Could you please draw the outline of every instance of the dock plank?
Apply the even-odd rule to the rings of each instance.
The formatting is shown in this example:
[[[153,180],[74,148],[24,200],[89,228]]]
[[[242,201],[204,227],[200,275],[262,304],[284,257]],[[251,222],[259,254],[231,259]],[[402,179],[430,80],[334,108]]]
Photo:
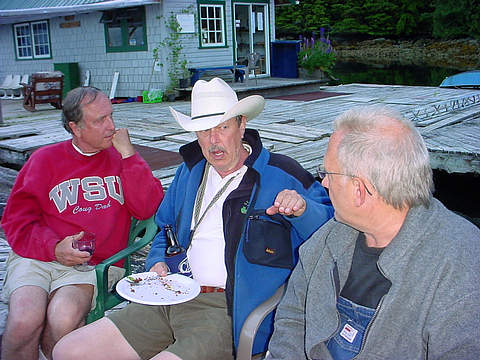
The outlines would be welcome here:
[[[72,138],[71,135],[64,132],[60,133],[56,133],[28,136],[20,138],[8,139],[0,141],[0,148],[8,149],[19,152],[23,152],[27,151],[43,146],[52,144]]]
[[[0,127],[0,139],[3,139],[16,138],[28,135],[38,134],[39,131],[27,125],[9,125],[11,126]]]
[[[196,136],[195,133],[191,132],[190,133],[186,133],[170,135],[165,136],[165,139],[172,141],[177,142],[181,144],[186,144],[195,140],[196,140]]]
[[[304,126],[295,124],[296,123],[284,124],[273,123],[266,125],[254,125],[253,128],[260,130],[264,133],[268,132],[274,134],[293,134],[302,138],[310,140],[317,140],[321,138],[330,134],[331,130],[327,132],[322,131],[317,128]]]
[[[480,116],[480,106],[475,106],[477,107],[472,107],[465,110],[457,113],[453,113],[442,120],[431,123],[420,130],[422,134],[450,125],[460,123],[464,120],[470,119],[470,118]]]

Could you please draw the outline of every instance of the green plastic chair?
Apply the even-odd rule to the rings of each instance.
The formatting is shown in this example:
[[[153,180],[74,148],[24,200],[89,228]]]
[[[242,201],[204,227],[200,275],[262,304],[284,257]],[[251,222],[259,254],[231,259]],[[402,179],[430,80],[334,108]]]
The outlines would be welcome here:
[[[158,228],[154,221],[153,215],[151,218],[142,221],[132,218],[132,220],[129,234],[128,247],[120,251],[102,262],[96,266],[97,286],[98,293],[96,300],[96,306],[88,315],[86,321],[87,324],[97,320],[103,317],[106,311],[126,300],[116,293],[115,288],[108,292],[108,271],[109,267],[120,260],[124,259],[125,276],[131,275],[132,271],[131,266],[131,255],[140,249],[151,243],[156,234]]]

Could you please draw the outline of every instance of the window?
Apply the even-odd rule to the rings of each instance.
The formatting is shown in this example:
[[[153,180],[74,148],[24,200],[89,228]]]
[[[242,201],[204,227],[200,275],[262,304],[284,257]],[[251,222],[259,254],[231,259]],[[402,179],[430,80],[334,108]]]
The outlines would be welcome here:
[[[106,46],[107,52],[143,51],[148,50],[146,34],[145,13],[144,7],[136,7],[132,8],[117,9],[112,11],[105,11],[102,16],[100,22],[104,23],[105,29]]]
[[[200,18],[200,39],[201,47],[226,46],[224,4],[199,4]]]
[[[49,26],[48,21],[40,21],[17,24],[13,24],[14,30],[16,53],[17,59],[32,59],[51,58],[50,45]]]

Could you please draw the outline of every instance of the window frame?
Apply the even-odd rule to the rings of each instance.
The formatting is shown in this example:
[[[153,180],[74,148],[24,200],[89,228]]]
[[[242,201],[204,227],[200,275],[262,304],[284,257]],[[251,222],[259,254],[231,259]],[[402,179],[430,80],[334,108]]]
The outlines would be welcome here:
[[[228,48],[227,34],[226,11],[226,5],[225,1],[200,0],[197,2],[198,12],[198,32],[199,48],[203,49],[220,48]],[[223,19],[220,19],[222,26],[222,31],[221,31],[223,38],[223,43],[211,43],[213,44],[204,43],[202,39],[202,20],[205,19],[201,17],[201,11],[202,7],[217,7],[221,8],[221,14]],[[208,22],[208,16],[207,19]]]
[[[128,30],[129,24],[126,19],[120,19],[120,27],[122,43],[120,46],[109,46],[109,23],[104,22],[104,27],[105,47],[107,53],[124,52],[144,51],[148,51],[147,33],[146,14],[145,6],[135,6],[137,7],[125,8],[122,9],[131,9],[136,8],[140,9],[141,13],[141,18],[143,29],[143,45],[128,45]],[[114,10],[104,11],[103,14],[110,12],[114,13],[120,9]],[[101,23],[103,18],[104,15],[102,15]]]
[[[27,21],[25,22],[12,24],[12,30],[14,41],[15,51],[15,55],[17,60],[33,60],[52,59],[52,52],[50,31],[49,22],[48,20],[38,20],[36,21]],[[45,24],[45,33],[34,33],[34,27],[38,24]],[[20,27],[25,27],[26,25],[28,28],[28,34],[21,35],[17,34],[17,29]],[[18,41],[20,37],[24,37],[29,39],[29,43],[25,45],[19,45],[19,41]],[[37,48],[40,46],[44,47],[48,50],[46,54],[37,54]],[[37,40],[39,36],[45,34],[46,32],[46,42],[41,43]],[[30,49],[30,55],[21,55],[20,49]]]

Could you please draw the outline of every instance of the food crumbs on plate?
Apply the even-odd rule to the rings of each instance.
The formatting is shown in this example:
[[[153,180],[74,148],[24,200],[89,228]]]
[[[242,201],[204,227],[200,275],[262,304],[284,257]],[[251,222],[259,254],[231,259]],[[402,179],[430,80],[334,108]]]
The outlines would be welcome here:
[[[160,281],[167,290],[174,292],[177,297],[180,294],[185,294],[188,292],[183,292],[180,290],[175,289],[172,285],[172,280],[168,279],[160,278]]]
[[[142,281],[142,278],[139,277],[127,276],[128,281],[132,283],[137,284]]]
[[[130,292],[135,293],[134,288],[140,289],[152,289],[150,293],[154,296],[161,296],[158,291],[154,290],[154,285],[162,285],[165,290],[173,293],[175,298],[181,295],[186,295],[190,293],[189,288],[185,289],[183,285],[171,279],[157,275],[153,275],[142,278],[143,277],[128,276],[127,279],[130,286]],[[136,296],[143,298],[142,294],[137,294]],[[165,299],[163,296],[160,298]]]

